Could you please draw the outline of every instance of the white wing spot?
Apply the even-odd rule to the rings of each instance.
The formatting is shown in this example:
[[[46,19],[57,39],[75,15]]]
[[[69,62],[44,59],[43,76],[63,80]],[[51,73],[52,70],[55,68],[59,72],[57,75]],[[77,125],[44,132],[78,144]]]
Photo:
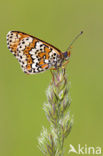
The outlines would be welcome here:
[[[36,49],[40,50],[41,46],[40,48],[40,45],[43,45],[43,43],[39,41],[36,43]]]
[[[45,59],[45,63],[48,63],[49,61]]]

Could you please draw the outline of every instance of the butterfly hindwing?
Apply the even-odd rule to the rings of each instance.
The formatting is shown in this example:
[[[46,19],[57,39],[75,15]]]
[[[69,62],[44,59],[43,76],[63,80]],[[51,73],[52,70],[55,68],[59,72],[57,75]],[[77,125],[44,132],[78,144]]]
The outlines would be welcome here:
[[[51,68],[51,66],[55,65],[58,60],[60,60],[61,55],[61,51],[56,48],[53,46],[37,38],[27,34],[21,32],[15,31],[10,31],[7,35],[7,44],[10,51],[15,55],[19,62],[24,72],[28,73],[29,74],[37,73],[42,72],[46,70]]]

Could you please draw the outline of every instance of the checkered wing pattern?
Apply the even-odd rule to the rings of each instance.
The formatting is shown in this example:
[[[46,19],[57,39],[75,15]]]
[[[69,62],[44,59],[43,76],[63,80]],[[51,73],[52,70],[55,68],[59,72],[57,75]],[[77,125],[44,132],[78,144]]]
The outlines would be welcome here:
[[[60,50],[53,46],[37,38],[22,32],[14,31],[10,31],[7,35],[7,41],[8,49],[12,52],[15,57],[16,55],[16,57],[20,64],[24,72],[29,74],[33,74],[45,71],[45,70],[49,69],[53,66],[56,66],[56,64],[61,63],[62,53]]]

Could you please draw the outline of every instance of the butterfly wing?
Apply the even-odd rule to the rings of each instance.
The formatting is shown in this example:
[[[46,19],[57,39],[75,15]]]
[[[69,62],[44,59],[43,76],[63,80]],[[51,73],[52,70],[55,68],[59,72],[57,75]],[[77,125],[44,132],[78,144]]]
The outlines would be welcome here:
[[[24,72],[29,74],[33,74],[45,71],[45,70],[49,69],[56,64],[56,62],[61,60],[62,54],[60,50],[48,43],[41,40],[37,38],[22,32],[14,31],[10,31],[7,35],[7,42],[8,48],[18,60]]]

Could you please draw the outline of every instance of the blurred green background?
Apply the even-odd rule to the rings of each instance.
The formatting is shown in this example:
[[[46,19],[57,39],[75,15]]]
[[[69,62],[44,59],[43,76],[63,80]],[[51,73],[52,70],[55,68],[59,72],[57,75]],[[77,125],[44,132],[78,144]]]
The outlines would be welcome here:
[[[65,51],[75,35],[84,29],[84,33],[73,46],[71,60],[67,67],[69,80],[71,81],[71,98],[72,96],[71,112],[74,116],[74,124],[71,132],[68,138],[65,142],[65,156],[68,156],[69,144],[73,144],[76,148],[78,144],[92,146],[98,146],[103,147],[103,1],[101,0],[43,0],[14,0],[4,1],[0,0],[0,72],[1,70],[0,77],[0,156],[33,156],[35,155],[42,156],[42,155],[37,146],[37,139],[40,134],[43,124],[46,128],[48,126],[48,122],[42,109],[42,104],[46,101],[46,97],[45,93],[51,79],[51,75],[49,71],[42,74],[32,75],[27,75],[23,73],[18,62],[17,61],[7,48],[6,43],[6,34],[11,30],[15,30],[22,31],[35,36],[54,45],[63,51]]]

